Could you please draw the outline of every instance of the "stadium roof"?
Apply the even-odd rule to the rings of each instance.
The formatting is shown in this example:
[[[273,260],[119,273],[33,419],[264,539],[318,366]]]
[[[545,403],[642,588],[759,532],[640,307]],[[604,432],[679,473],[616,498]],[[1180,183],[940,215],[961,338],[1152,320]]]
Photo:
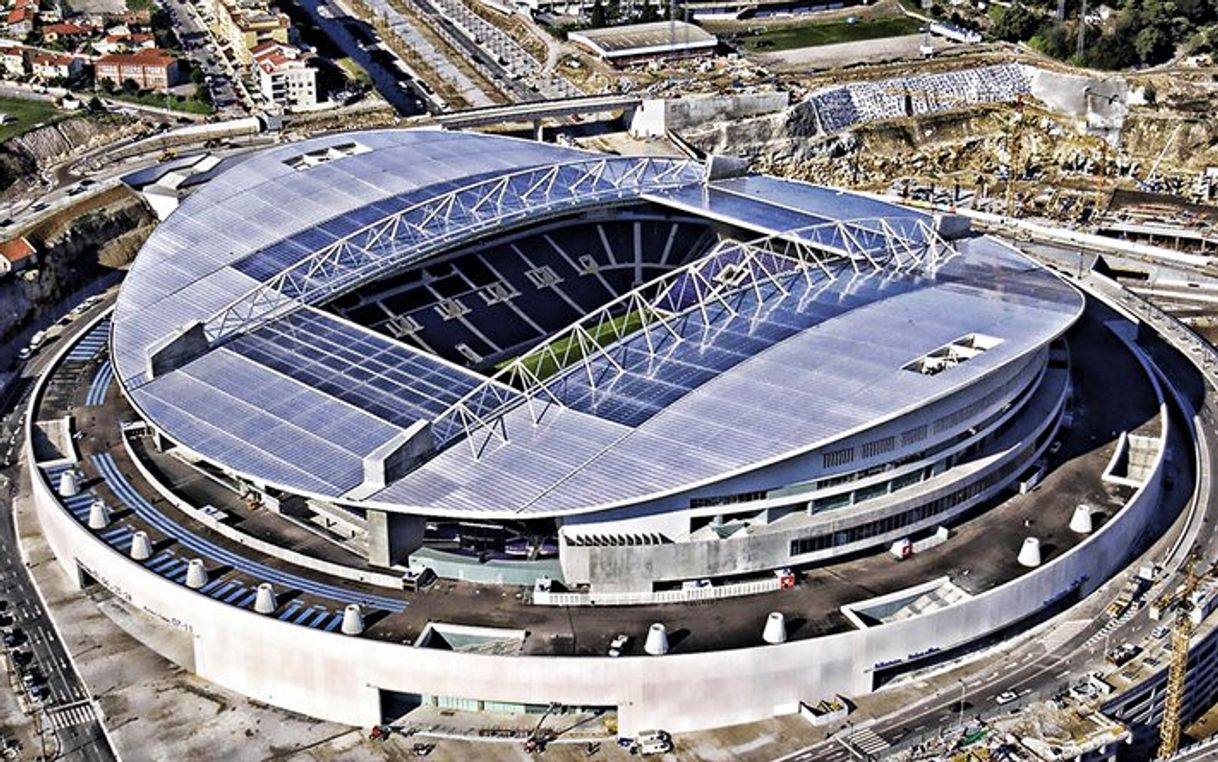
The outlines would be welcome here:
[[[134,265],[117,303],[112,344],[116,369],[133,403],[171,438],[243,475],[293,492],[439,515],[549,515],[611,507],[690,489],[790,457],[950,393],[1028,354],[1062,332],[1081,311],[1081,298],[1066,284],[995,240],[973,237],[947,251],[924,215],[871,199],[774,178],[746,177],[704,182],[699,164],[609,157],[505,138],[430,131],[383,131],[322,138],[267,151],[220,175],[188,200],[154,233]],[[497,229],[596,205],[642,199],[766,234],[782,233],[795,252],[775,257],[731,242],[667,277],[661,297],[639,308],[656,317],[603,352],[594,352],[551,378],[509,385],[506,373],[492,380],[315,308],[334,296]],[[423,422],[440,449],[400,479],[369,485],[364,460],[417,435]],[[996,345],[950,372],[929,376],[903,369],[914,359],[971,333],[995,338]],[[193,323],[201,326],[210,346],[167,372],[149,373],[148,354]],[[822,264],[815,251],[833,252]]]

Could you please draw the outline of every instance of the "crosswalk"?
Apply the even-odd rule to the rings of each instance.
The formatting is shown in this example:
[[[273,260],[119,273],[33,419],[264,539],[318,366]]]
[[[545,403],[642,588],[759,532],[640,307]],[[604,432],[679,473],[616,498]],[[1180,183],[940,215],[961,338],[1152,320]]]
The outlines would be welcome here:
[[[92,705],[86,701],[77,704],[48,709],[47,714],[53,729],[60,729],[92,723],[96,718]]]
[[[863,728],[854,731],[849,737],[849,744],[863,753],[870,756],[874,756],[879,754],[892,746],[887,741],[869,728]]]
[[[1098,631],[1094,634],[1083,644],[1082,648],[1088,648],[1105,639],[1114,631],[1128,622],[1139,612],[1135,607],[1130,607],[1126,612],[1116,619],[1111,619]]]

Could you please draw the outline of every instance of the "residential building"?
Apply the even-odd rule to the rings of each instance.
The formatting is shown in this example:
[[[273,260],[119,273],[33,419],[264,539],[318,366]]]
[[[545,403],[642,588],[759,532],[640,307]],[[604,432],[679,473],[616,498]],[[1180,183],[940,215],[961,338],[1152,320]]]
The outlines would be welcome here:
[[[111,54],[100,57],[96,62],[96,70],[95,75],[98,81],[108,79],[120,86],[127,80],[134,80],[140,89],[155,90],[165,90],[177,83],[178,77],[178,66],[177,59],[166,51],[156,48],[147,48],[128,54]]]
[[[108,33],[104,39],[93,44],[94,49],[103,54],[130,52],[155,47],[155,38],[153,34],[144,32],[127,32],[122,34]]]
[[[28,65],[25,48],[15,43],[0,47],[0,68],[5,76],[11,78],[17,78],[25,76],[28,72]]]
[[[216,0],[214,8],[217,37],[230,48],[234,56],[246,66],[253,64],[251,49],[264,42],[272,41],[284,44],[289,43],[290,19],[284,14],[271,10],[263,0]]]
[[[28,7],[17,8],[9,12],[6,18],[6,23],[9,37],[19,40],[23,40],[32,32],[35,15],[35,11]]]
[[[41,27],[42,40],[46,43],[53,43],[63,40],[78,40],[90,36],[94,30],[90,27],[71,22],[60,22],[45,25]]]
[[[34,247],[23,236],[0,243],[0,276],[21,270],[33,264],[35,251]]]
[[[295,47],[274,41],[268,41],[259,44],[250,51],[258,74],[261,91],[267,100],[287,108],[302,108],[315,106],[317,101],[316,70],[307,65],[303,52]]]
[[[42,51],[34,51],[29,58],[33,75],[44,81],[59,79],[69,79],[76,76],[82,71],[84,62],[82,58],[73,55]]]

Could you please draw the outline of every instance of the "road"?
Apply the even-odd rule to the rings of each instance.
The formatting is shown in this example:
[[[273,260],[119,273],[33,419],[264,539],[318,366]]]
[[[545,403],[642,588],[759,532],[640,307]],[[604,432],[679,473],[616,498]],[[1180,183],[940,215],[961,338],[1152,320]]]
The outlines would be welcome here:
[[[380,62],[395,58],[392,54],[382,51],[384,58],[375,59],[363,48],[377,39],[368,24],[351,16],[334,14],[331,5],[329,17],[319,14],[319,6],[325,5],[324,0],[298,0],[298,5],[307,12],[320,29],[342,53],[353,60],[367,72],[378,92],[403,116],[411,116],[425,113],[420,98],[427,96],[402,88],[397,82],[406,78],[394,68]]]
[[[4,661],[11,671],[15,652],[31,653],[33,657],[29,665],[45,677],[48,695],[37,711],[45,750],[52,758],[102,762],[115,760],[116,756],[95,713],[89,696],[50,620],[18,551],[12,505],[20,466],[17,452],[22,444],[22,422],[34,378],[44,370],[51,354],[45,353],[33,359],[0,395],[0,445],[6,453],[0,472],[0,595],[8,607],[0,622],[22,641],[13,649],[4,649]],[[66,328],[60,342],[78,333],[89,318],[106,308],[100,303],[79,320]],[[71,308],[71,301],[46,310],[54,315]],[[25,749],[23,758],[33,759],[39,750]],[[24,686],[14,677],[15,691],[26,692]],[[22,703],[29,707],[28,692]]]

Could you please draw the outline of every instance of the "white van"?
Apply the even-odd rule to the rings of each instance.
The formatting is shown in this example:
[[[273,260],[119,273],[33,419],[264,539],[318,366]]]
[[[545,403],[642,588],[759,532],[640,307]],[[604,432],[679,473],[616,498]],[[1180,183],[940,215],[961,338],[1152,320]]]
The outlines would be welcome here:
[[[635,747],[640,755],[645,756],[669,753],[673,748],[671,737],[665,730],[646,730],[640,732],[635,739]]]
[[[46,337],[45,331],[39,331],[33,335],[29,344],[18,351],[18,359],[22,361],[30,359],[33,355],[45,341]]]

